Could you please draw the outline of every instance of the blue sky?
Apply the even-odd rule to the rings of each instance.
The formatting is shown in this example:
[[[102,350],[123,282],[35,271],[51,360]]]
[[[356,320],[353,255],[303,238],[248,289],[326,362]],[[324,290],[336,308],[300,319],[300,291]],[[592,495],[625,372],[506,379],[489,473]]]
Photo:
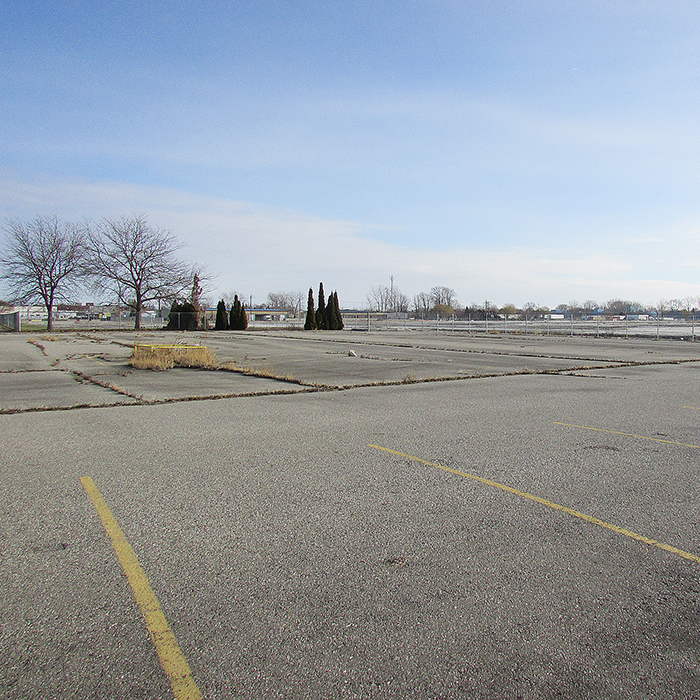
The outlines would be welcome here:
[[[370,286],[395,284],[410,297],[435,285],[453,286],[462,305],[478,301],[548,304],[620,297],[647,302],[700,295],[700,3],[679,1],[527,0],[508,2],[433,0],[326,2],[107,2],[10,0],[0,8],[0,133],[0,218],[56,214],[71,221],[144,212],[153,225],[169,229],[186,244],[182,255],[207,265],[213,276],[212,298],[233,290],[262,302],[269,291],[303,291],[319,283],[338,291],[342,305],[363,306]]]

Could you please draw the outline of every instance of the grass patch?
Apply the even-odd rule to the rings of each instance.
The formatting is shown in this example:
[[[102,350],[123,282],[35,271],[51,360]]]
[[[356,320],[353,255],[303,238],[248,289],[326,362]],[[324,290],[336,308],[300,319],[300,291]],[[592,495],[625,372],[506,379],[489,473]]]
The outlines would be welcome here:
[[[274,371],[264,368],[256,368],[250,364],[244,367],[238,365],[232,361],[225,365],[222,369],[247,376],[270,379],[309,386],[306,382],[298,379],[289,373],[282,375]]]
[[[158,371],[169,370],[175,366],[192,368],[217,369],[219,366],[214,353],[204,346],[174,345],[156,345],[136,344],[128,364],[137,369],[146,369]]]

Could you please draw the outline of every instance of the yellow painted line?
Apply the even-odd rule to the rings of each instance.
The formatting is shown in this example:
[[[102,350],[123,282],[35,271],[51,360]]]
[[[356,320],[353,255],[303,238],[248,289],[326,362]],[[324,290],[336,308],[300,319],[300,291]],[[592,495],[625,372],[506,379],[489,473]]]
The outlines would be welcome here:
[[[202,696],[192,676],[192,672],[162,611],[158,600],[133,550],[90,476],[79,479],[95,507],[109,537],[136,599],[157,652],[161,665],[170,682],[176,700],[202,700]]]
[[[668,440],[633,434],[617,431],[593,427],[558,422],[554,422],[557,425],[600,432],[651,441],[693,448],[700,449],[699,445],[690,444]]]
[[[682,550],[636,533],[627,529],[606,522],[591,516],[517,489],[485,478],[457,470],[388,448],[373,444],[368,446],[376,449],[457,475],[486,485],[491,486],[554,509],[644,543],[664,550],[700,564],[700,556]]]
[[[686,409],[695,410],[700,410],[700,407],[688,406],[683,406],[682,408]]]

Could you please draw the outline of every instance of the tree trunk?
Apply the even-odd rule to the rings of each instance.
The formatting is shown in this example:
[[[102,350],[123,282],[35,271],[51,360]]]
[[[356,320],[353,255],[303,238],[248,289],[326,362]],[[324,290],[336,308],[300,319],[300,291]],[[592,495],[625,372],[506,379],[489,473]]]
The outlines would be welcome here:
[[[53,295],[51,294],[45,301],[46,306],[47,310],[47,331],[53,331]]]
[[[135,304],[135,327],[134,325],[135,330],[141,330],[141,318],[142,304],[141,300],[137,297]]]

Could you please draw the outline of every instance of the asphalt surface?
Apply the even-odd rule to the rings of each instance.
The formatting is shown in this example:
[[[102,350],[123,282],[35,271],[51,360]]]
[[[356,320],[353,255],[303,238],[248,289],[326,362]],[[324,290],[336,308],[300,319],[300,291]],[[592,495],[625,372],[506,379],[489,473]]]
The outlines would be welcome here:
[[[0,336],[0,429],[2,436],[0,602],[0,698],[170,698],[174,696],[105,530],[78,479],[89,476],[99,488],[137,555],[205,698],[700,698],[699,566],[700,344],[669,341],[438,336],[426,334],[205,334],[186,337],[213,348],[220,360],[250,373],[177,369],[161,373],[132,370],[127,364],[135,334]],[[634,533],[671,547],[673,552],[633,537]]]

